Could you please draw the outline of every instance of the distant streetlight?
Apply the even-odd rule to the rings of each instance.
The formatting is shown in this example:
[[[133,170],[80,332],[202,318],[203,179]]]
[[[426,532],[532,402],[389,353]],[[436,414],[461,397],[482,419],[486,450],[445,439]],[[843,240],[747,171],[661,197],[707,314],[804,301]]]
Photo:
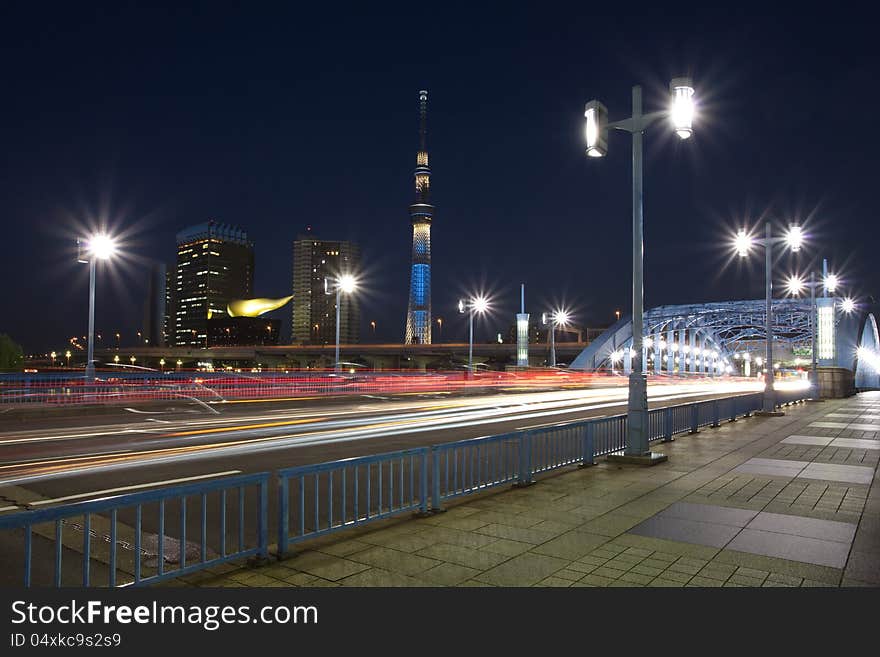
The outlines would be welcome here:
[[[618,129],[632,134],[632,228],[632,330],[634,355],[629,383],[625,456],[650,456],[647,393],[647,377],[642,371],[642,359],[644,320],[643,315],[643,155],[643,135],[647,128],[661,119],[670,119],[672,128],[683,141],[691,136],[694,111],[694,90],[690,78],[674,78],[670,84],[670,107],[663,111],[642,114],[642,88],[637,85],[632,88],[632,116],[626,119],[609,124],[606,107],[596,99],[588,103],[585,108],[586,132],[587,157],[600,158],[607,154],[609,129]]]
[[[118,364],[120,360],[120,358],[118,354],[115,354],[113,358],[114,362],[114,363]]]
[[[620,310],[615,310],[616,320],[618,321],[620,320],[621,312]]]
[[[765,316],[766,354],[764,361],[769,364],[773,364],[772,345],[773,340],[772,321],[772,244],[782,244],[786,246],[793,252],[799,252],[805,239],[802,229],[798,225],[791,226],[783,237],[773,237],[771,222],[767,221],[765,228],[765,238],[757,238],[742,229],[737,232],[733,246],[740,257],[747,257],[752,249],[756,246],[762,246],[765,251],[765,284],[766,306]],[[773,384],[774,376],[773,367],[765,367],[765,382],[763,402],[763,413],[775,413],[775,392]]]
[[[442,331],[443,319],[439,316],[436,321],[437,321],[438,325],[438,343],[440,343],[441,339]]]
[[[163,358],[161,358],[159,362],[161,369],[164,373],[164,367],[166,363],[165,359]]]
[[[55,367],[55,364],[57,355],[55,351],[52,351],[50,355],[52,360],[52,367]]]
[[[350,274],[345,274],[334,278],[325,278],[325,294],[333,294],[335,290],[336,300],[336,333],[335,362],[335,370],[340,370],[340,338],[341,308],[341,297],[342,293],[351,294],[357,289],[358,283],[356,279]]]
[[[136,361],[136,357],[133,355],[132,355],[129,360],[133,366]]]
[[[70,365],[71,352],[70,350],[66,350],[65,354],[67,361],[67,366],[69,369]]]
[[[489,300],[485,297],[481,295],[467,300],[460,300],[458,306],[459,312],[463,314],[469,310],[469,356],[468,365],[470,373],[473,374],[473,323],[475,313],[483,314],[489,309]]]
[[[97,260],[109,260],[116,252],[117,248],[114,239],[108,235],[102,233],[93,235],[86,240],[85,247],[85,253],[82,253],[82,247],[78,240],[80,251],[78,259],[80,263],[89,263],[89,312],[87,358],[85,373],[86,380],[92,381],[95,375],[94,358],[94,337],[95,289],[96,267]]]
[[[550,366],[556,367],[555,331],[558,326],[566,326],[569,320],[569,313],[563,309],[559,309],[548,314],[543,312],[542,317],[542,323],[549,326],[549,339],[551,351]]]
[[[183,361],[179,359],[176,362],[176,366],[178,370],[179,370],[183,363]]]
[[[118,331],[115,335],[117,340],[117,350],[119,350],[121,342],[121,335]]]
[[[375,320],[372,320],[370,323],[373,335],[374,336],[375,336],[376,324]]]

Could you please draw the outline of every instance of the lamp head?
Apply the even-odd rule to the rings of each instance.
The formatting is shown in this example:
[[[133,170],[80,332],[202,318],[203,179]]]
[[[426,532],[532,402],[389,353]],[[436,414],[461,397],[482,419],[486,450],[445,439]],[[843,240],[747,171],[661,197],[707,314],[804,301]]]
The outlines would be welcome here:
[[[91,236],[88,240],[87,245],[87,250],[89,254],[99,259],[106,260],[110,258],[116,253],[117,247],[114,239],[107,234],[102,233]]]
[[[801,227],[797,225],[793,225],[789,229],[785,236],[785,240],[792,252],[799,252],[805,239],[803,231]]]
[[[694,112],[694,90],[691,79],[687,77],[681,77],[672,79],[670,84],[671,100],[671,116],[674,129],[678,137],[683,140],[689,138],[692,134],[692,124]]]
[[[585,130],[587,147],[586,152],[589,157],[598,158],[605,156],[607,153],[607,138],[608,134],[607,121],[607,110],[601,102],[595,100],[588,102],[585,108]]]

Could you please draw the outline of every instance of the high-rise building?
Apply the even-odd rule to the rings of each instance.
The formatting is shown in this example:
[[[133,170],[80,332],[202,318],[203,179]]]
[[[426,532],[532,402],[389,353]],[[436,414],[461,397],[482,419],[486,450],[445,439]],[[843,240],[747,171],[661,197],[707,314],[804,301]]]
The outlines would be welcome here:
[[[336,344],[336,294],[326,294],[327,289],[332,290],[332,280],[339,276],[347,274],[356,275],[360,268],[360,250],[358,245],[347,241],[325,241],[306,235],[297,237],[293,245],[293,286],[291,342],[301,344]],[[340,321],[340,342],[345,345],[359,342],[360,316],[358,299],[356,294],[341,294]],[[325,289],[325,278],[332,279],[329,287]]]
[[[415,180],[415,201],[409,209],[413,231],[410,288],[405,333],[405,343],[430,344],[432,323],[431,312],[431,243],[430,234],[434,207],[430,202],[430,173],[427,148],[427,91],[423,90],[419,92],[420,123],[419,134],[420,143],[414,176]]]
[[[167,275],[166,264],[158,262],[150,263],[147,285],[147,293],[144,310],[144,318],[142,332],[145,343],[154,346],[166,346],[165,328],[167,293],[166,294]]]
[[[166,268],[165,277],[165,301],[163,323],[164,344],[168,346],[174,346],[175,312],[176,284],[176,264]]]
[[[225,316],[227,303],[233,299],[250,298],[253,288],[254,257],[253,244],[248,241],[247,234],[240,228],[212,221],[208,221],[177,233],[177,256],[174,313],[174,345],[179,346],[207,346],[208,328],[208,319],[215,316]]]

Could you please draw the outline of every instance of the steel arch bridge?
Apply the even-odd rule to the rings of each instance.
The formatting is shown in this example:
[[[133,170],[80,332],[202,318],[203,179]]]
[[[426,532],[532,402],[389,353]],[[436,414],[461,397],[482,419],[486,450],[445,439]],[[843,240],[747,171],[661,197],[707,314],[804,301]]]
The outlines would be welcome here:
[[[760,299],[657,307],[644,312],[645,337],[642,363],[644,372],[689,373],[713,376],[731,372],[748,376],[753,373],[751,364],[763,357],[766,341],[766,300]],[[874,316],[865,313],[848,315],[840,310],[840,298],[817,298],[817,349],[819,365],[834,365],[856,370],[856,348],[860,343],[860,329]],[[809,299],[773,299],[773,332],[774,354],[779,354],[781,360],[807,365],[811,357],[811,303]],[[574,369],[592,370],[621,368],[626,374],[631,371],[633,335],[631,317],[623,317],[593,341],[569,366]]]

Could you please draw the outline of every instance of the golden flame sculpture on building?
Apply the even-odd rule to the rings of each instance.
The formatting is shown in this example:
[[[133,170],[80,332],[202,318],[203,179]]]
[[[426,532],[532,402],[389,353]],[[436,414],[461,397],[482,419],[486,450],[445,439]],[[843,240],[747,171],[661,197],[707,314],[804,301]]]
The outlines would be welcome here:
[[[293,295],[277,299],[263,298],[232,300],[227,304],[227,312],[230,317],[257,317],[267,312],[278,309],[288,303],[293,297]]]

